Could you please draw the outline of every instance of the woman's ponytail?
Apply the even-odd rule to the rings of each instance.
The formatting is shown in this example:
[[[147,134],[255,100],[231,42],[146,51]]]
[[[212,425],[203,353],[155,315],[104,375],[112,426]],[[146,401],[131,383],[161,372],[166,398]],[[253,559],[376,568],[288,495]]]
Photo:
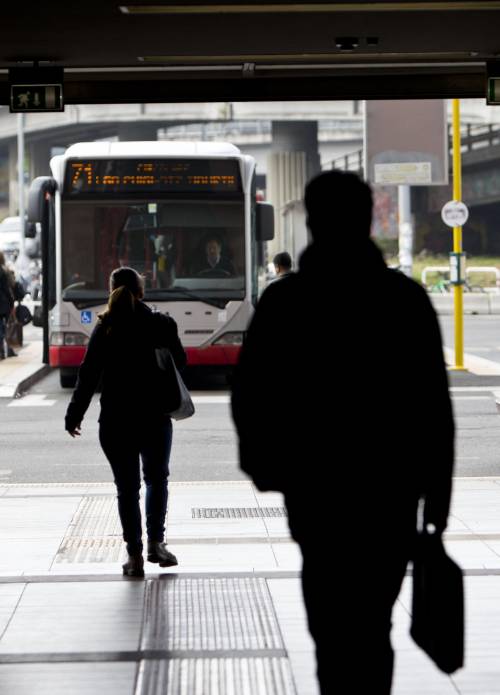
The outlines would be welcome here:
[[[142,299],[144,291],[144,284],[143,279],[134,269],[126,267],[121,267],[112,272],[110,278],[110,293],[106,310],[98,316],[100,320],[115,321],[126,321],[132,317],[135,311],[136,301]]]
[[[124,286],[120,286],[111,292],[108,300],[107,309],[107,313],[111,316],[117,316],[124,317],[132,315],[135,309],[135,299],[130,289]]]

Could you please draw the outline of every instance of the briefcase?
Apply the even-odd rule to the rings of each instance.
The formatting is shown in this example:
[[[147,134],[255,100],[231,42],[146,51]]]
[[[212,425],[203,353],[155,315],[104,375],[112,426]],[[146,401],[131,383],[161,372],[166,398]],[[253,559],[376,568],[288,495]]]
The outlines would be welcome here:
[[[442,671],[449,675],[464,665],[464,598],[462,569],[447,555],[440,534],[417,533],[413,563],[413,580],[412,617],[410,633],[413,639],[427,654]]]

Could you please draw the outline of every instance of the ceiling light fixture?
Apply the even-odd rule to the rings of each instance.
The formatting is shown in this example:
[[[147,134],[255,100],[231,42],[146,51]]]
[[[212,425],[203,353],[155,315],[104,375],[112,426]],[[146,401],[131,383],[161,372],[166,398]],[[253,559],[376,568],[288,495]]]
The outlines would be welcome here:
[[[166,64],[171,65],[215,65],[253,63],[260,69],[264,68],[266,64],[272,64],[289,62],[306,66],[316,64],[320,61],[329,61],[328,68],[348,60],[352,60],[353,56],[333,51],[329,53],[264,54],[242,54],[201,56],[187,55],[162,55],[140,56],[136,59],[141,63],[156,65]],[[408,62],[416,60],[426,61],[430,64],[434,61],[446,61],[446,65],[463,61],[470,57],[470,51],[454,52],[403,53],[356,53],[358,60],[366,60],[375,55],[379,60]]]
[[[249,4],[225,4],[169,5],[165,4],[145,5],[122,5],[118,8],[123,14],[132,15],[156,15],[163,14],[167,15],[232,14],[265,14],[273,13],[286,14],[303,13],[307,14],[316,13],[339,13],[394,12],[449,11],[491,11],[500,10],[500,0],[455,0],[427,1],[423,0],[410,2],[382,2],[375,0],[370,2],[351,3],[347,2],[319,3],[301,3],[281,4],[271,3]]]

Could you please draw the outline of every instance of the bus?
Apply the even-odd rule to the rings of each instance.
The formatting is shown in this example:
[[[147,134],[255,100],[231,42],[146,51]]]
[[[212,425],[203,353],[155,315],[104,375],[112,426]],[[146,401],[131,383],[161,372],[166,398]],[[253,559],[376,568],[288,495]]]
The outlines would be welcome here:
[[[75,144],[50,161],[52,176],[37,177],[31,184],[28,203],[28,219],[41,224],[43,281],[44,360],[60,370],[61,387],[73,387],[99,312],[106,308],[109,273],[118,266],[132,266],[145,278],[145,301],[155,310],[169,313],[178,323],[179,335],[188,355],[188,366],[229,371],[236,363],[247,325],[258,296],[264,261],[264,243],[274,236],[273,206],[257,200],[255,160],[230,143],[202,142],[152,141],[148,142],[92,142]]]

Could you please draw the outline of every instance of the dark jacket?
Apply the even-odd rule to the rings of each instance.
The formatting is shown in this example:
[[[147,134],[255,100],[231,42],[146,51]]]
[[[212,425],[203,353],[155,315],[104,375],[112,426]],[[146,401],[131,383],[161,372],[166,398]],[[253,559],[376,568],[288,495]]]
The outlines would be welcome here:
[[[14,303],[14,299],[11,282],[8,271],[3,267],[0,266],[0,316],[6,317],[6,316],[10,315]]]
[[[161,387],[163,380],[156,361],[155,348],[168,347],[178,368],[182,369],[186,364],[186,356],[178,335],[176,322],[169,316],[153,311],[142,302],[137,302],[133,318],[125,324],[112,320],[109,315],[99,321],[91,336],[85,358],[79,370],[77,384],[66,413],[66,429],[71,430],[80,423],[100,382],[102,383],[100,421],[134,422],[163,416],[162,394]]]
[[[298,272],[270,285],[262,295],[250,325],[233,380],[232,411],[239,437],[241,467],[251,476],[260,490],[282,490],[298,518],[328,517],[328,523],[367,528],[377,519],[380,525],[406,522],[414,528],[417,501],[422,495],[426,500],[426,518],[444,529],[449,509],[454,452],[454,426],[437,317],[423,288],[402,274],[388,269],[375,245],[368,240],[351,252],[349,269],[325,267],[324,259],[338,256],[336,249],[312,245],[302,255]]]

